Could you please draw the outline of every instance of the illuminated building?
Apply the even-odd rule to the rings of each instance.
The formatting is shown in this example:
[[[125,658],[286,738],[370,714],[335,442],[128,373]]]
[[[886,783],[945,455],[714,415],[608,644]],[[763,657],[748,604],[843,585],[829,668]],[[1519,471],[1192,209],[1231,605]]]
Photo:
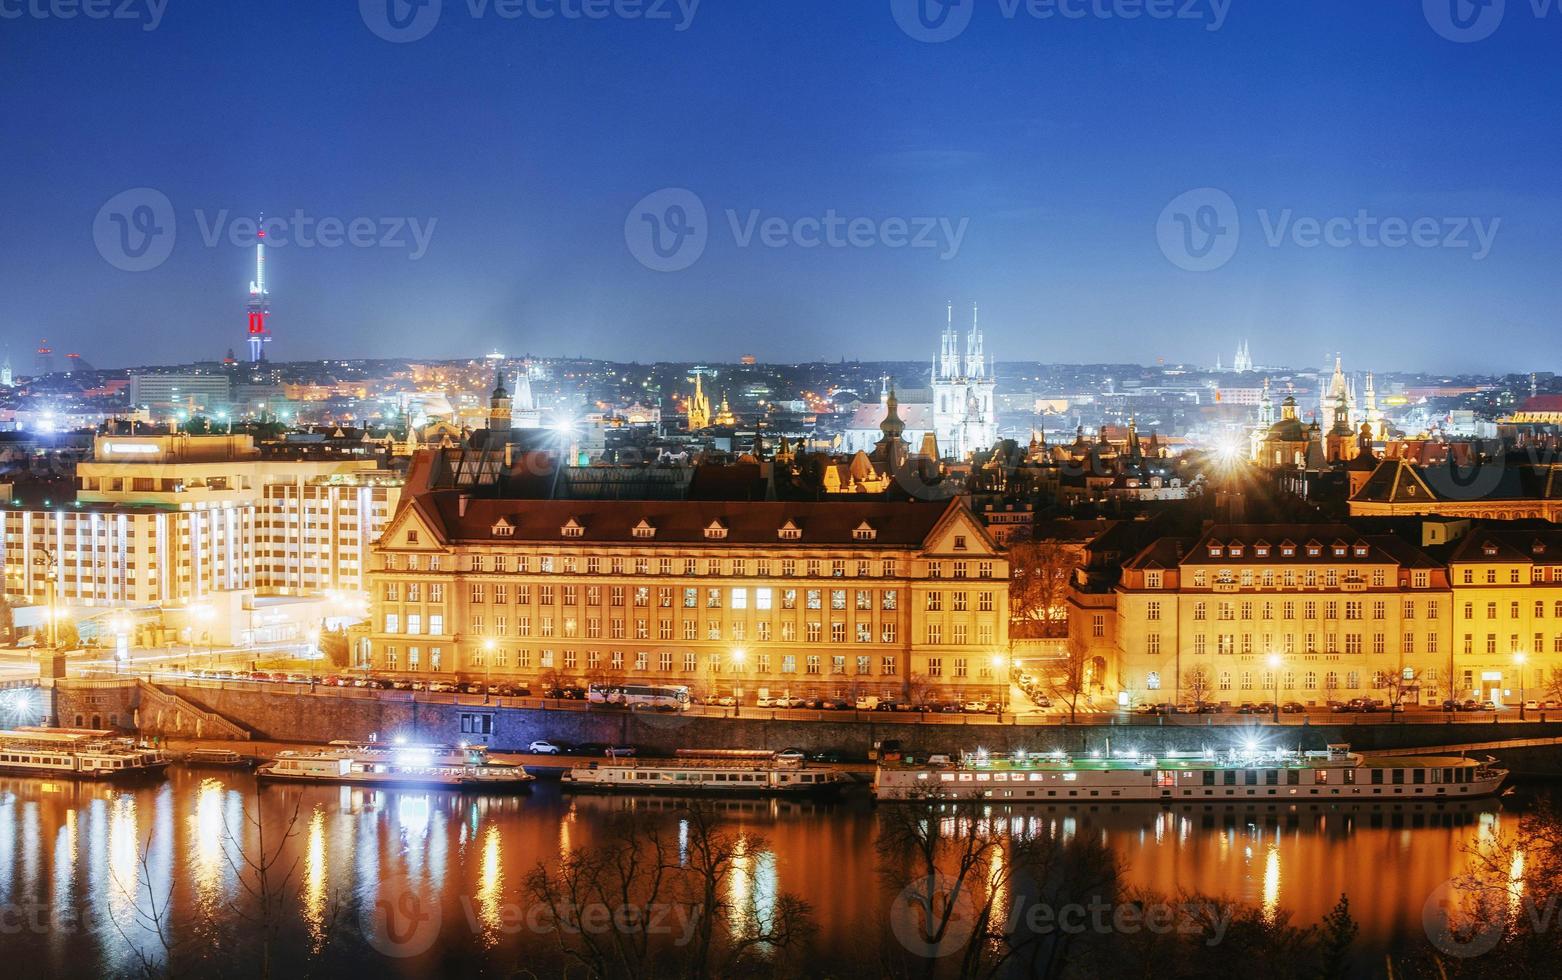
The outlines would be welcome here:
[[[702,384],[703,371],[697,369],[692,373],[695,386],[694,391],[687,403],[688,431],[693,432],[707,428],[711,423],[711,408],[708,397],[704,392]]]
[[[984,340],[975,306],[970,333],[966,335],[963,353],[960,335],[953,326],[952,304],[947,311],[946,329],[942,335],[940,351],[932,363],[931,402],[901,402],[899,406],[908,442],[921,451],[931,448],[945,458],[961,460],[995,445],[999,440],[995,397],[996,383],[993,366],[984,350]],[[842,432],[842,448],[849,453],[869,449],[879,439],[879,428],[886,415],[887,389],[881,392],[879,404],[861,407]]]
[[[1123,563],[1121,578],[1108,593],[1071,600],[1071,628],[1107,666],[1124,698],[1131,702],[1191,702],[1200,672],[1206,702],[1263,702],[1277,697],[1312,704],[1363,696],[1384,698],[1390,676],[1406,677],[1407,701],[1430,699],[1448,679],[1453,597],[1444,566],[1390,535],[1365,535],[1343,524],[1293,525],[1215,525],[1196,539],[1162,537]]]
[[[1447,561],[1453,591],[1454,633],[1457,646],[1449,660],[1455,673],[1455,697],[1490,700],[1498,704],[1515,704],[1521,695],[1536,699],[1556,698],[1562,664],[1562,531],[1477,527],[1456,542]]]
[[[1467,453],[1461,462],[1458,454],[1450,452],[1445,462],[1423,465],[1398,456],[1379,460],[1348,500],[1351,517],[1390,517],[1421,516],[1497,520],[1539,519],[1562,524],[1562,468],[1521,457],[1514,459],[1499,457],[1477,461]]]
[[[361,590],[370,547],[399,503],[401,480],[368,458],[323,460],[263,457],[249,436],[99,436],[94,443],[94,459],[76,464],[77,499],[43,507],[14,505],[4,509],[5,596],[21,604],[39,597],[52,558],[61,602],[89,606],[185,604],[219,592],[254,590],[298,595]]]
[[[686,684],[698,690],[827,694],[868,693],[929,698],[941,691],[995,693],[1005,681],[1001,658],[1007,646],[1008,566],[1005,556],[962,503],[512,499],[453,488],[411,492],[378,546],[371,578],[373,667],[386,672],[503,676],[533,684],[646,681]]]

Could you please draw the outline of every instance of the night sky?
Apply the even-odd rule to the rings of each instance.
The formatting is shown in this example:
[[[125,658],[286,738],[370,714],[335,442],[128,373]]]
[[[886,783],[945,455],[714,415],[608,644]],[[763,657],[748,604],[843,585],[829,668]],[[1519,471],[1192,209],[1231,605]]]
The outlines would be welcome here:
[[[366,219],[360,245],[292,242],[271,252],[273,358],[474,356],[486,350],[631,359],[931,358],[947,301],[982,304],[990,351],[1002,359],[1211,363],[1249,336],[1257,362],[1313,365],[1340,348],[1354,369],[1554,370],[1562,292],[1558,154],[1562,121],[1562,11],[1543,0],[1386,0],[1176,0],[1165,8],[1185,16],[1124,18],[1109,0],[1068,0],[1086,18],[1038,17],[1006,0],[916,10],[916,0],[704,0],[692,16],[669,0],[665,19],[623,18],[536,18],[583,0],[536,0],[508,19],[488,0],[362,0],[111,0],[134,20],[37,17],[67,0],[0,0],[0,270],[0,339],[24,371],[39,336],[105,367],[214,358],[241,343],[251,250],[234,245],[232,220],[260,213],[312,223]],[[1356,218],[1426,220],[1419,243],[1371,247]],[[860,222],[834,246],[794,221],[833,214]],[[1305,222],[1350,219],[1313,248]],[[173,251],[148,271],[124,271],[169,242]],[[405,219],[432,231],[422,255]],[[177,237],[168,235],[158,195],[167,199]]]

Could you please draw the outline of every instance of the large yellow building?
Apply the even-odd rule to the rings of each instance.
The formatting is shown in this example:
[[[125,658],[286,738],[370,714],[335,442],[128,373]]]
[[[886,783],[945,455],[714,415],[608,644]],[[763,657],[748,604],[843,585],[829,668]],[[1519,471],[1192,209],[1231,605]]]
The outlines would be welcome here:
[[[1522,699],[1555,699],[1562,695],[1562,571],[1562,531],[1493,527],[1474,528],[1454,545],[1447,561],[1452,585],[1454,650],[1451,662],[1459,695],[1509,703]]]
[[[373,601],[372,667],[389,674],[523,680],[534,685],[641,682],[672,683],[723,696],[865,694],[919,698],[995,695],[1006,682],[1009,567],[1004,555],[963,503],[523,500],[471,494],[462,489],[432,489],[409,496],[376,549],[371,581]]]
[[[1344,525],[1216,525],[1197,538],[1162,538],[1127,561],[1111,596],[1080,596],[1073,606],[1092,618],[1088,629],[1075,631],[1089,640],[1093,655],[1107,661],[1122,702],[1137,703],[1206,701],[1232,703],[1278,700],[1315,704],[1361,696],[1383,697],[1392,690],[1409,701],[1431,701],[1445,696],[1450,669],[1453,597],[1445,568],[1424,553],[1390,535],[1364,535]]]

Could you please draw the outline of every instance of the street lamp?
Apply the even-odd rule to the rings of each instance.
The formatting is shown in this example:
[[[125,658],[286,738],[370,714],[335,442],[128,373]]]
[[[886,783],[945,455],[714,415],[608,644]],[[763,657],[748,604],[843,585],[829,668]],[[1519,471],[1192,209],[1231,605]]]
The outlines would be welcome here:
[[[1521,651],[1514,654],[1514,659],[1517,665],[1517,671],[1519,675],[1521,693],[1520,696],[1520,721],[1525,720],[1525,667],[1527,660],[1527,655]]]
[[[487,638],[483,641],[485,678],[484,689],[484,704],[490,703],[490,693],[491,665],[497,646],[496,641],[492,638]]]
[[[999,690],[999,723],[1002,724],[1002,716],[1007,706],[1008,688],[1011,678],[1008,673],[1003,672],[1005,661],[1003,655],[995,653],[991,659],[992,666],[995,672],[999,673],[1002,680]]]
[[[1280,668],[1283,661],[1281,656],[1277,653],[1271,653],[1268,657],[1268,663],[1271,669],[1274,689],[1274,700],[1272,704],[1272,717],[1275,724],[1279,723],[1280,706],[1279,701],[1280,679]]]
[[[741,675],[746,657],[746,651],[740,647],[733,650],[731,655],[735,674]],[[739,717],[741,709],[741,689],[734,684],[734,717]]]

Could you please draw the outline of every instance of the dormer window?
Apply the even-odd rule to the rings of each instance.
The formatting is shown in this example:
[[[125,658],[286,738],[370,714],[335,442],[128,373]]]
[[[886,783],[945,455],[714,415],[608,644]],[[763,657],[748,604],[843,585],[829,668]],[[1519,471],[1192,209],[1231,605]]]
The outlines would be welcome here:
[[[802,536],[802,530],[789,519],[778,529],[778,535],[781,540],[800,540]]]
[[[502,518],[491,527],[491,532],[494,537],[513,537],[514,533],[514,526],[505,519]]]
[[[722,540],[726,538],[728,534],[728,529],[726,525],[718,519],[710,523],[704,530],[704,535],[707,539],[716,540]]]
[[[1211,543],[1208,548],[1209,557],[1215,558],[1223,556],[1223,549],[1221,545],[1216,543]]]
[[[1357,544],[1354,549],[1354,555],[1357,557],[1367,557],[1369,553],[1369,547],[1364,544]]]
[[[1307,548],[1307,555],[1310,557],[1317,557],[1321,555],[1322,550],[1320,546],[1316,545],[1309,545]]]
[[[1244,550],[1244,546],[1240,544],[1234,544],[1228,547],[1229,556],[1233,558],[1239,558],[1243,557]]]
[[[655,537],[656,529],[648,520],[642,519],[639,523],[634,526],[632,530],[632,536],[637,539],[651,539]]]
[[[1269,558],[1270,548],[1266,545],[1255,546],[1255,556],[1261,558]]]
[[[1496,556],[1499,552],[1498,547],[1493,543],[1488,543],[1483,546],[1483,554],[1489,557]]]
[[[1532,544],[1532,553],[1538,555],[1545,554],[1546,550],[1546,546],[1543,542],[1537,541]]]
[[[561,536],[565,538],[580,538],[584,536],[584,527],[576,519],[572,518],[561,527]]]
[[[1283,545],[1281,552],[1283,557],[1295,557],[1295,547],[1292,545]]]
[[[859,541],[872,541],[876,539],[877,531],[868,522],[864,522],[853,530],[853,539]]]

